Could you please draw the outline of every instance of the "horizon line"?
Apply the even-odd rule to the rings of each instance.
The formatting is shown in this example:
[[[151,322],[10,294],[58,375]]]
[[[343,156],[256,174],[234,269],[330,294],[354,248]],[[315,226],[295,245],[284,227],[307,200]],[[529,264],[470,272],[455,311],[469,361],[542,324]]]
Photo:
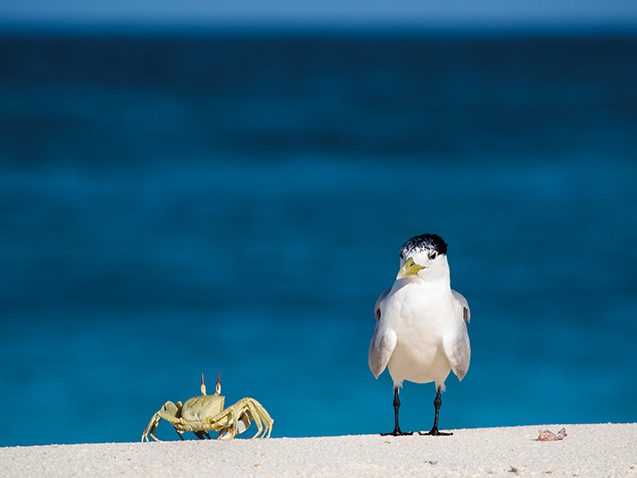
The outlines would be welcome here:
[[[365,21],[314,21],[288,22],[257,21],[225,22],[195,21],[184,22],[172,21],[109,20],[80,22],[67,20],[48,22],[35,20],[9,21],[3,18],[0,22],[0,36],[13,35],[44,36],[56,35],[87,36],[169,35],[174,36],[228,35],[251,36],[275,35],[290,36],[375,36],[448,36],[452,37],[481,36],[529,36],[533,37],[550,36],[637,36],[637,23],[630,21],[589,21],[556,22],[492,21],[473,22],[467,21],[432,21],[428,22],[412,21],[377,21],[373,22]]]

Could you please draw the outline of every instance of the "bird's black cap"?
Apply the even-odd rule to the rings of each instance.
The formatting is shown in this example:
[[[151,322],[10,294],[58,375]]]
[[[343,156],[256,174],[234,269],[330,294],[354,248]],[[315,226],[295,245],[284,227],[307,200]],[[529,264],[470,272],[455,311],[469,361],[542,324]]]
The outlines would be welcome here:
[[[435,234],[423,234],[412,238],[403,244],[400,250],[400,254],[401,260],[415,252],[429,252],[430,257],[439,254],[447,254],[447,245],[441,237]]]

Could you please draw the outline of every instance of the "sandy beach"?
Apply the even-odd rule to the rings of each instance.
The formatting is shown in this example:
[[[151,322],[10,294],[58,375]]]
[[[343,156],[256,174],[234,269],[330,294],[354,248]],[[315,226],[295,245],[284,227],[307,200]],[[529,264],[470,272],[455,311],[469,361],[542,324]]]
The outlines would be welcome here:
[[[637,424],[628,424],[552,425],[453,430],[453,436],[441,437],[418,436],[394,437],[375,435],[295,438],[274,438],[266,440],[236,439],[230,442],[196,440],[154,443],[108,443],[0,448],[0,468],[3,477],[62,476],[157,476],[213,475],[219,477],[253,476],[258,477],[313,476],[509,476],[637,476]],[[539,432],[546,429],[556,433],[564,426],[568,435],[559,441],[537,441]]]

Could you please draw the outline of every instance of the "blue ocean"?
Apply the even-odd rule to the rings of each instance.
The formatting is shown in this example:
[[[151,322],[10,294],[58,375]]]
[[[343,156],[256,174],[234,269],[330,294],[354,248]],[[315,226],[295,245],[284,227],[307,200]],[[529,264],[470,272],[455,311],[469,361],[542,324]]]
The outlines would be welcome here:
[[[440,413],[440,429],[559,423],[630,422],[637,420],[637,62],[637,35],[433,35],[425,33],[260,33],[3,34],[0,40],[0,392],[3,413],[0,446],[139,441],[149,419],[167,400],[182,401],[199,393],[202,371],[211,391],[219,372],[227,405],[249,395],[261,402],[275,420],[272,437],[386,433],[393,428],[392,383],[387,371],[376,381],[367,366],[367,351],[375,324],[373,309],[378,295],[395,281],[401,244],[417,234],[437,233],[447,241],[452,285],[469,300],[472,364],[463,382],[450,374]],[[406,384],[401,393],[401,425],[404,430],[429,430],[433,421],[434,384]],[[166,441],[180,439],[168,423],[161,423],[156,436]]]

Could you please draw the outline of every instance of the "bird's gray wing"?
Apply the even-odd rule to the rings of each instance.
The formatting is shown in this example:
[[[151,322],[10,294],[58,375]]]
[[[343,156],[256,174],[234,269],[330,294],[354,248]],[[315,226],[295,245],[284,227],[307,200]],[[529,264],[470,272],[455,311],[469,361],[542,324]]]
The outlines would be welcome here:
[[[461,320],[457,321],[457,326],[453,332],[446,334],[443,338],[443,347],[452,369],[454,373],[458,376],[459,380],[463,379],[467,372],[469,367],[471,354],[469,337],[466,325],[470,318],[470,312],[467,301],[462,295],[457,292],[452,290],[456,312]]]
[[[382,304],[390,292],[391,288],[383,292],[378,299],[375,305],[375,316],[377,321],[373,336],[370,345],[368,360],[370,369],[376,378],[383,372],[387,365],[396,346],[397,340],[396,332],[387,326],[386,321],[381,320],[381,310]]]
[[[382,321],[378,321],[370,344],[368,360],[369,366],[371,371],[376,378],[383,372],[387,365],[396,346],[397,338],[395,331],[386,327]]]
[[[374,314],[377,321],[380,319],[381,315],[381,305],[391,290],[391,288],[390,288],[386,290],[379,296],[379,297],[375,305]]]
[[[452,290],[452,294],[461,306],[462,308],[463,320],[468,323],[470,322],[470,310],[466,298],[456,291]]]

